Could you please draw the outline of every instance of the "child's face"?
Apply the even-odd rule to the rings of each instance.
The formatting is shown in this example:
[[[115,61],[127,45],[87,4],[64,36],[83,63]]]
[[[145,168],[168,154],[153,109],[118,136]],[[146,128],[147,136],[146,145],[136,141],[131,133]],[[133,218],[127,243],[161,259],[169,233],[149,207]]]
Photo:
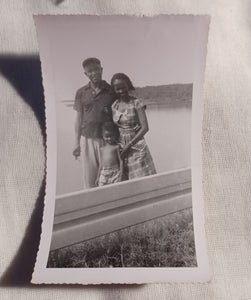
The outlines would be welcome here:
[[[116,144],[116,140],[113,134],[111,133],[113,132],[107,131],[105,130],[103,133],[103,138],[105,142],[112,145]]]
[[[102,68],[99,64],[93,63],[91,63],[84,68],[84,72],[85,74],[90,80],[92,82],[95,84],[100,83],[102,79]]]
[[[114,90],[116,94],[117,94],[120,99],[124,99],[128,97],[129,88],[126,81],[121,79],[115,79],[113,85]]]

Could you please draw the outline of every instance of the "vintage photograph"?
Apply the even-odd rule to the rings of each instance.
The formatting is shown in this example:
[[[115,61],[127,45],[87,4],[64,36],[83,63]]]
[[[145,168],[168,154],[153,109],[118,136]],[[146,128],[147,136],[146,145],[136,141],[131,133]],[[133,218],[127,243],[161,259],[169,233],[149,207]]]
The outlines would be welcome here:
[[[163,15],[151,17],[121,16],[35,16],[41,60],[46,109],[47,139],[47,160],[46,197],[40,247],[33,276],[33,283],[92,283],[121,282],[128,283],[203,280],[209,277],[203,222],[200,136],[203,103],[202,94],[209,20],[208,16],[173,16]],[[148,273],[143,281],[136,276],[153,269]],[[84,274],[91,277],[82,279]]]

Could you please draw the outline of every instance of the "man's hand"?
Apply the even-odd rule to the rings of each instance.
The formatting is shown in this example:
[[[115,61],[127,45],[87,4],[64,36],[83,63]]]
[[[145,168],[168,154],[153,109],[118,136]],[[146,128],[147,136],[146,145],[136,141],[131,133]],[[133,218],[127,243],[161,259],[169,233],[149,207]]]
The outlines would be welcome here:
[[[73,152],[73,156],[75,157],[76,160],[80,155],[81,149],[80,150],[80,145],[78,145],[74,148]]]

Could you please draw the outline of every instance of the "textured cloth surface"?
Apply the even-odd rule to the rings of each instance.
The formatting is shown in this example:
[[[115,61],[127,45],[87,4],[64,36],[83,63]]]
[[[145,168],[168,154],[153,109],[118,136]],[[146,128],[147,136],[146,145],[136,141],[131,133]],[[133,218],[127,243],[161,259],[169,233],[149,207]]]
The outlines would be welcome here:
[[[251,101],[251,23],[250,18],[251,0],[203,0],[199,1],[193,0],[157,0],[109,0],[105,1],[97,0],[53,0],[36,1],[32,0],[1,0],[0,5],[1,14],[0,23],[0,66],[1,70],[0,85],[1,96],[0,107],[0,161],[1,165],[0,180],[0,227],[1,233],[0,262],[1,278],[0,299],[110,299],[251,299],[251,236],[250,232],[251,218],[251,171]],[[160,284],[136,286],[35,286],[28,285],[34,263],[40,225],[44,187],[43,179],[44,173],[44,121],[41,94],[34,97],[41,90],[37,73],[39,66],[37,58],[38,47],[35,29],[32,18],[32,13],[55,14],[87,13],[92,14],[156,14],[160,13],[175,14],[208,14],[212,16],[210,28],[205,79],[203,137],[203,173],[204,205],[209,256],[212,270],[212,281],[205,284]]]

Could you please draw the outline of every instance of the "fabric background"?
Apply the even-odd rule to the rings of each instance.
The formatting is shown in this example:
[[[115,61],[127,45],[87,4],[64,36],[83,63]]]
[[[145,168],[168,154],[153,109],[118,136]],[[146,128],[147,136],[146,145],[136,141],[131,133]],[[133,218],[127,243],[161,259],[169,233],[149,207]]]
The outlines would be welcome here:
[[[1,232],[0,263],[1,274],[0,299],[161,299],[251,299],[251,236],[250,232],[251,218],[251,177],[251,106],[250,102],[251,88],[251,0],[213,0],[209,1],[183,0],[140,0],[128,1],[112,0],[39,1],[29,0],[1,0],[0,5],[1,14],[0,23],[0,89],[1,93],[0,108],[0,162],[1,166],[0,179],[0,228]],[[160,284],[136,286],[33,286],[29,285],[38,245],[43,204],[44,182],[44,124],[43,101],[40,79],[40,67],[38,57],[38,47],[32,13],[54,14],[73,13],[104,14],[206,14],[211,15],[205,83],[203,138],[203,175],[204,201],[208,250],[212,271],[212,281],[205,284]]]

